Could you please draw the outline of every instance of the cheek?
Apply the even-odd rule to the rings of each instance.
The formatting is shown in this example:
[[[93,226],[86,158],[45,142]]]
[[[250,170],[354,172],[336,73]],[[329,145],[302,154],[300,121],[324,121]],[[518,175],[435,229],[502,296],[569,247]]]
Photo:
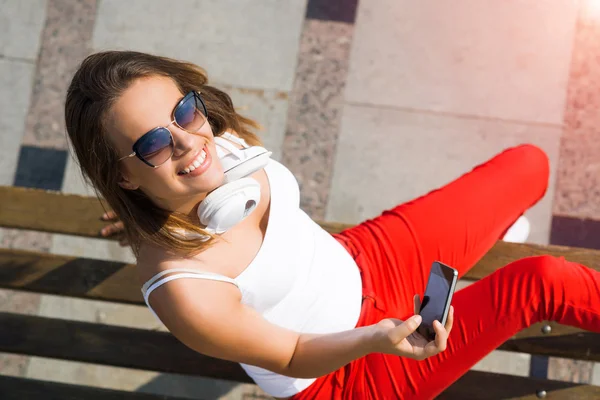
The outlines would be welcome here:
[[[144,181],[146,186],[150,187],[161,188],[170,187],[174,185],[174,180],[173,175],[170,170],[171,166],[167,165],[168,163],[156,169],[148,168],[148,170],[144,176]]]
[[[131,181],[137,184],[142,188],[151,193],[153,193],[153,188],[163,188],[168,185],[169,180],[173,180],[168,168],[169,168],[166,164],[156,169],[150,167],[144,164],[142,161],[137,160],[136,165],[129,168],[129,173],[131,177]]]
[[[210,123],[207,120],[206,122],[198,132],[199,133],[207,137],[207,138],[211,138],[214,137]]]

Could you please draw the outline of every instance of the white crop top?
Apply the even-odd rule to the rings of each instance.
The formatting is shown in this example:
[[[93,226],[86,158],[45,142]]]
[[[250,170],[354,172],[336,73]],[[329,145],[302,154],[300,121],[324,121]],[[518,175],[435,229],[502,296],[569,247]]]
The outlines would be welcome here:
[[[217,280],[231,283],[237,286],[241,292],[241,301],[258,312],[271,323],[302,333],[332,333],[351,329],[356,326],[360,314],[362,294],[360,273],[355,262],[343,246],[299,208],[300,199],[298,183],[293,175],[285,166],[271,159],[265,169],[268,177],[271,195],[270,211],[267,228],[263,242],[256,256],[247,268],[234,279],[216,274],[187,269],[171,269],[157,274],[143,285],[142,293],[149,308],[154,313],[148,301],[150,294],[158,287],[172,280],[184,278]],[[255,366],[240,364],[260,388],[270,395],[276,397],[287,397],[296,394],[309,386],[315,379],[301,379],[284,376]]]

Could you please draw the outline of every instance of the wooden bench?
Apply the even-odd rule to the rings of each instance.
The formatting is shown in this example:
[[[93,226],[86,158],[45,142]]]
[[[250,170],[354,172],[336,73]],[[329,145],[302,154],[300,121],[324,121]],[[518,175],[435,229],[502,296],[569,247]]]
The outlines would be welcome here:
[[[201,355],[184,346],[169,333],[60,319],[0,312],[0,352],[36,356],[169,373],[192,375],[241,382],[252,382],[239,365]],[[0,249],[0,288],[126,304],[144,304],[134,273],[134,266],[123,263],[10,249]],[[98,232],[105,223],[98,218],[104,210],[97,199],[40,190],[0,186],[0,226],[4,227],[98,238]],[[584,399],[600,398],[600,387],[589,385],[474,371],[470,371],[447,390],[440,398],[456,399],[553,398]],[[530,326],[502,345],[498,349],[533,354],[600,362],[600,335],[553,323]],[[63,399],[175,399],[175,397],[116,391],[4,376],[0,376],[0,399],[58,398]],[[498,242],[467,275],[464,279],[477,280],[506,264],[521,257],[539,254],[553,254],[599,269],[600,251],[587,249]],[[338,232],[349,225],[322,222],[322,226],[330,232]]]

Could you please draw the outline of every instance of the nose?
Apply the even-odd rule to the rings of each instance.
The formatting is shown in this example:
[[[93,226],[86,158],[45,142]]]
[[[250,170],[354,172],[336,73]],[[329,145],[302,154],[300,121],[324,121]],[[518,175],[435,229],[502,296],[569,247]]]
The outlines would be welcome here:
[[[174,145],[174,155],[178,157],[185,155],[188,152],[194,149],[196,140],[195,135],[189,133],[181,129],[174,124],[168,127],[173,137]]]

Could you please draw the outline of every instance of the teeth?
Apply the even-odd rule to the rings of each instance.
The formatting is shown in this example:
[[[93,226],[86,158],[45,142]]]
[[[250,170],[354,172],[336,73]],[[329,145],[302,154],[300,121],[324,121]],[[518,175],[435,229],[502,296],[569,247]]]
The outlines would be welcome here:
[[[207,155],[205,151],[203,150],[202,150],[196,159],[187,167],[183,170],[181,172],[182,175],[187,174],[199,167],[205,160]]]

